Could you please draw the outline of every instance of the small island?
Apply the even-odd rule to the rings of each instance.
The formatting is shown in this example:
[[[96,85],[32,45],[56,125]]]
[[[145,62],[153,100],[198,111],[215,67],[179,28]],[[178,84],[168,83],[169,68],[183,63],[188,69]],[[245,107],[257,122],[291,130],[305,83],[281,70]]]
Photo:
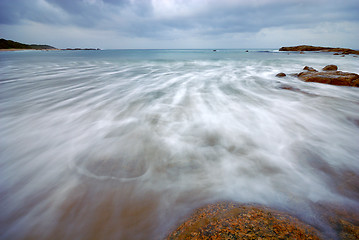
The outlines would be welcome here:
[[[359,51],[357,50],[350,49],[346,48],[341,48],[323,47],[318,46],[302,45],[298,45],[300,46],[282,47],[278,50],[281,51],[292,51],[303,52],[307,51],[326,52],[334,52],[336,56],[337,55],[342,54],[344,55],[353,54],[359,55]]]

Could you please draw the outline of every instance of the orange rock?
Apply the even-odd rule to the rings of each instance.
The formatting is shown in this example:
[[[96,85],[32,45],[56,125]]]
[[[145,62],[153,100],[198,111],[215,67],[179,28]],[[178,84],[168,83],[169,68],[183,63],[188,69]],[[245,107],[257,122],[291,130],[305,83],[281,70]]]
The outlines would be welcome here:
[[[323,47],[315,46],[303,45],[299,45],[301,46],[286,47],[282,47],[278,50],[281,51],[300,51],[298,52],[305,51],[314,51],[333,52],[340,52],[343,54],[359,54],[359,51],[357,50],[350,49],[344,48],[339,48]]]
[[[343,72],[339,71],[328,71],[324,72],[302,72],[297,76],[302,80],[308,82],[314,82],[323,83],[341,86],[350,86],[359,87],[359,75],[354,73]]]
[[[183,240],[190,239],[278,239],[319,239],[319,233],[312,227],[285,213],[281,212],[261,206],[248,205],[244,205],[228,202],[219,202],[221,203],[211,204],[197,210],[194,214],[167,237],[167,240],[172,240],[179,239]]]
[[[285,77],[286,75],[286,74],[282,72],[277,74],[276,73],[276,77]]]
[[[317,70],[311,67],[307,66],[306,66],[302,69],[305,70],[310,71],[317,72]]]
[[[335,65],[328,65],[326,66],[321,70],[326,71],[337,71],[338,69],[339,68]]]

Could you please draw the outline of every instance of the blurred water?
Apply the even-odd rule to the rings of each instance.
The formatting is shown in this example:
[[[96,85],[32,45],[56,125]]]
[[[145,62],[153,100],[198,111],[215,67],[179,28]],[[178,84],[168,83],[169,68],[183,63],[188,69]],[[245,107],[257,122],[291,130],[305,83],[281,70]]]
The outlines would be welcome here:
[[[314,223],[319,223],[311,203],[328,202],[342,206],[359,207],[359,89],[302,82],[293,77],[275,78],[277,72],[298,73],[306,65],[319,69],[328,64],[337,64],[340,70],[359,73],[359,60],[351,56],[343,58],[326,53],[296,54],[268,51],[220,50],[216,52],[209,50],[107,50],[103,51],[1,52],[0,57],[0,235],[1,239],[100,239],[160,239],[183,217],[202,204],[218,200],[231,200],[246,203],[258,203],[291,211]]]

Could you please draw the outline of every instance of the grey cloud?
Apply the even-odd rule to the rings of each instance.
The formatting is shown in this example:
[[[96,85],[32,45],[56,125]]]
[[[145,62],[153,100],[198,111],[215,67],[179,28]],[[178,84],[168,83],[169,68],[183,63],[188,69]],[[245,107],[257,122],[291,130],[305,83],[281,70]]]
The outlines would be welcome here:
[[[233,1],[223,5],[220,1],[203,1],[203,9],[185,14],[179,14],[172,16],[162,16],[156,15],[155,6],[148,0],[137,1],[125,0],[119,1],[113,0],[83,1],[65,0],[43,0],[52,7],[47,9],[42,5],[43,1],[13,0],[0,0],[0,23],[7,24],[16,24],[23,20],[29,20],[49,24],[78,26],[95,29],[97,28],[116,31],[125,36],[147,37],[154,38],[168,38],[166,34],[174,30],[183,31],[189,31],[203,35],[214,35],[241,32],[257,32],[264,28],[279,26],[285,28],[309,28],[313,25],[322,22],[353,21],[358,23],[359,2],[355,0],[348,0],[339,2],[335,0],[319,0],[315,1],[301,0],[285,1],[281,0],[265,1],[258,1],[254,3],[247,1]],[[185,6],[191,2],[177,1],[191,11],[191,6]],[[51,12],[52,8],[60,10]]]

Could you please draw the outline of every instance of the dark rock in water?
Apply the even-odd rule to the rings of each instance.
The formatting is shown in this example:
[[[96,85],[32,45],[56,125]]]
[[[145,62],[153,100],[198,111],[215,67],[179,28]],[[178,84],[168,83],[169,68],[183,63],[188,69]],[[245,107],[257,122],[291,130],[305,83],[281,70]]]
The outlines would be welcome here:
[[[339,53],[335,53],[332,55],[341,55]]]
[[[211,204],[199,209],[185,222],[181,225],[167,237],[168,240],[183,239],[272,239],[320,239],[320,235],[316,229],[285,213],[261,206],[251,205],[244,205],[228,202],[221,202],[216,204]]]
[[[247,49],[245,52],[249,52]]]
[[[335,65],[328,65],[326,66],[321,70],[326,71],[337,71],[338,69],[339,68]]]
[[[306,54],[302,51],[300,51],[300,54]]]
[[[285,77],[286,75],[286,74],[282,72],[277,74],[276,73],[276,77]]]
[[[317,96],[317,95],[310,93],[307,92],[295,87],[289,86],[291,85],[282,84],[281,86],[280,84],[278,88],[281,89],[290,91],[299,93],[304,94],[308,96],[313,96],[311,97]]]
[[[317,70],[311,67],[307,66],[306,66],[302,69],[305,70],[315,72],[317,72]]]

